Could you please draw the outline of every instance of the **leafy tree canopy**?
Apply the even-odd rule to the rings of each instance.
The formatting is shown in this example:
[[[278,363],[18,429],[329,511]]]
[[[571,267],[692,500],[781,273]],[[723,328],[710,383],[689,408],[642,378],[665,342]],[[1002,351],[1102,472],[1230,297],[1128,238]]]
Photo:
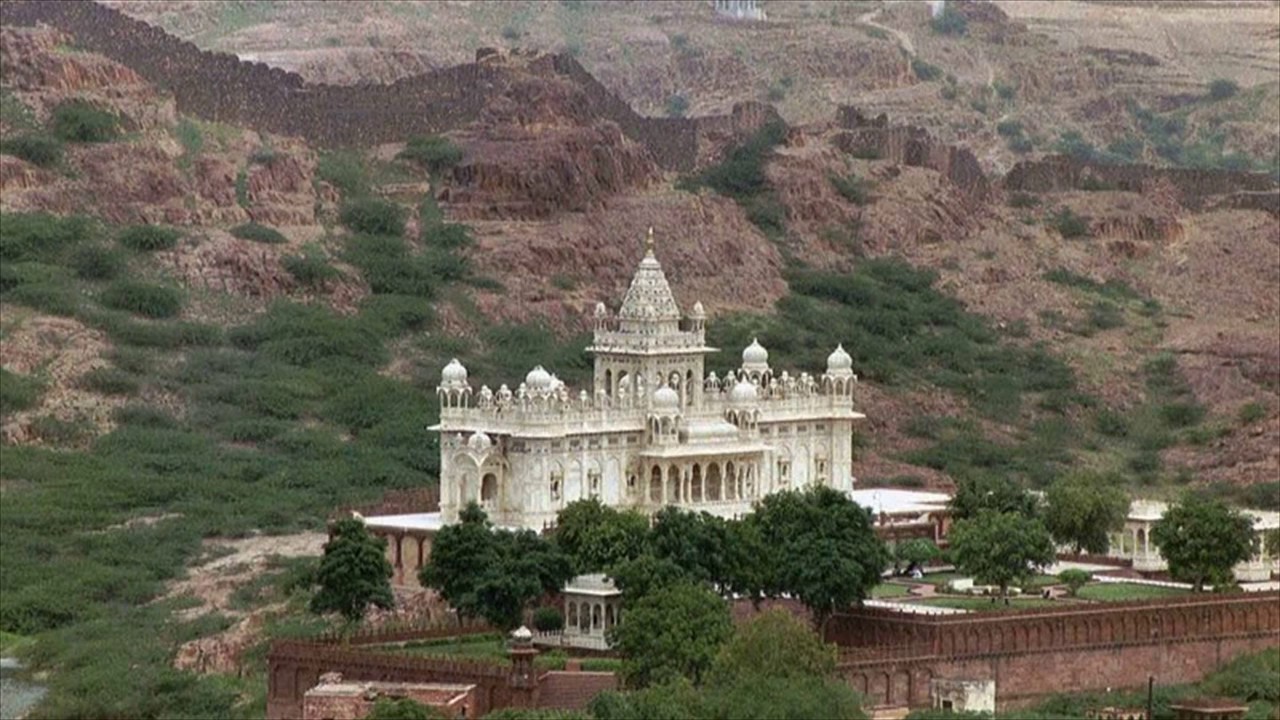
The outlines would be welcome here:
[[[461,614],[481,617],[496,627],[509,631],[520,625],[525,607],[543,594],[558,591],[573,574],[569,561],[556,546],[529,530],[511,531],[495,529],[479,506],[472,502],[460,515],[460,522],[441,529],[433,546],[430,560],[421,570],[420,578],[424,586],[433,588]]]
[[[606,506],[597,499],[573,501],[558,513],[553,541],[571,561],[576,573],[601,572],[620,563],[636,558],[643,552],[649,527],[648,519],[638,513],[619,510]]]
[[[633,604],[645,596],[656,591],[677,583],[688,580],[688,576],[682,568],[670,560],[656,558],[648,553],[637,558],[620,563],[611,568],[607,573],[618,589],[622,591],[628,604]]]
[[[852,501],[847,495],[828,487],[812,487],[801,492],[787,491],[771,494],[761,501],[749,521],[758,523],[764,546],[775,549],[760,561],[772,564],[762,585],[766,594],[785,592],[798,599],[810,609],[818,626],[822,627],[829,615],[865,599],[889,562],[889,551],[875,533],[869,512]]]
[[[1123,481],[1120,477],[1091,474],[1076,474],[1061,479],[1049,487],[1046,494],[1047,507],[1044,519],[1047,527],[1056,543],[1073,545],[1076,551],[1103,555],[1109,547],[1109,533],[1122,529],[1129,506],[1129,499],[1121,488]]]
[[[898,543],[894,549],[894,556],[897,561],[904,564],[922,566],[940,557],[941,551],[936,544],[926,538],[915,538]]]
[[[623,654],[622,672],[628,686],[639,688],[684,677],[697,684],[709,670],[722,645],[732,634],[733,628],[728,606],[719,596],[702,584],[680,582],[657,590],[628,605],[621,622],[609,631],[610,642]]]
[[[785,678],[825,678],[834,674],[837,657],[836,646],[823,642],[812,629],[789,612],[779,609],[772,609],[762,613],[745,625],[739,626],[733,637],[719,652],[709,678],[710,684],[727,686],[742,683],[749,684],[756,679],[764,677]]]
[[[370,534],[360,519],[348,518],[336,522],[331,529],[331,539],[326,543],[316,578],[320,588],[311,601],[310,608],[315,613],[338,612],[351,621],[361,619],[369,603],[384,608],[392,608],[394,601],[389,582],[393,571],[385,555],[385,541]]]
[[[1161,519],[1152,526],[1150,537],[1168,563],[1170,573],[1175,579],[1192,583],[1197,591],[1201,591],[1206,583],[1227,584],[1233,580],[1232,568],[1252,555],[1255,539],[1251,519],[1217,500],[1188,495],[1180,502],[1171,506]]]
[[[1088,583],[1092,576],[1088,571],[1077,569],[1069,569],[1062,571],[1059,575],[1059,579],[1068,587],[1070,595],[1075,596],[1081,587]]]
[[[983,510],[994,510],[998,512],[1016,512],[1033,518],[1038,511],[1036,498],[1010,478],[992,475],[977,475],[960,480],[951,502],[952,516],[956,521],[975,517]]]
[[[726,583],[727,571],[728,535],[725,521],[706,512],[688,512],[669,505],[655,514],[653,524],[648,537],[648,549],[655,557],[672,561],[694,579],[708,581],[723,587]]]
[[[952,558],[961,571],[972,576],[980,583],[999,586],[1004,597],[1010,584],[1023,582],[1031,577],[1038,568],[1054,562],[1055,554],[1051,537],[1041,521],[1016,512],[1002,512],[988,509],[980,511],[977,516],[958,521],[953,526],[950,535],[950,546]]]

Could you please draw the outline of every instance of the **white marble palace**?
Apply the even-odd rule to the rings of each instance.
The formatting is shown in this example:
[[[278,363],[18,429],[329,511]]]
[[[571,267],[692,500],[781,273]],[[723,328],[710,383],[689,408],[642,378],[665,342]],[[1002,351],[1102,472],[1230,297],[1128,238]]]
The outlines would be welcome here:
[[[849,354],[837,346],[823,374],[777,372],[769,366],[767,350],[755,341],[743,351],[741,368],[723,377],[704,372],[704,357],[718,350],[705,345],[705,311],[699,302],[683,317],[654,252],[651,230],[647,249],[616,316],[602,303],[596,305],[594,339],[588,350],[594,357],[593,387],[574,391],[541,366],[534,367],[518,385],[472,388],[465,367],[455,359],[443,369],[440,386],[441,422],[431,428],[441,434],[441,523],[452,523],[466,503],[478,501],[497,525],[541,529],[553,524],[558,511],[572,501],[594,497],[609,505],[652,512],[670,504],[727,516],[746,513],[756,499],[778,490],[819,484],[852,491],[852,445],[854,422],[864,416],[853,410],[854,377]]]

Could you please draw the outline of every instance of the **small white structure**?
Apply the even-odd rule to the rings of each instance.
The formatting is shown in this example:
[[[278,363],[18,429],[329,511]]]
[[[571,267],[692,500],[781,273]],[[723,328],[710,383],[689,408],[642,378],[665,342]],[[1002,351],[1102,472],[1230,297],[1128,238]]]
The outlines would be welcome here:
[[[539,645],[586,648],[602,650],[609,648],[605,633],[621,620],[622,606],[622,593],[605,574],[596,573],[577,576],[568,582],[563,590],[565,626],[562,632],[540,632],[534,638],[534,642]]]
[[[746,20],[763,21],[767,19],[765,11],[759,7],[759,0],[712,0],[712,5],[716,14],[738,20]]]
[[[933,708],[959,713],[969,712],[974,713],[995,713],[995,694],[996,688],[994,680],[956,680],[936,678],[931,681],[930,689]]]
[[[535,366],[522,382],[474,391],[462,364],[455,359],[443,368],[439,387],[441,421],[430,429],[441,433],[440,522],[453,523],[468,502],[478,502],[496,524],[541,530],[550,527],[561,509],[575,500],[598,498],[603,504],[651,513],[672,504],[727,517],[748,513],[756,501],[772,492],[823,484],[846,493],[853,489],[853,423],[865,416],[853,410],[854,375],[851,356],[839,345],[829,356],[825,373],[779,371],[770,366],[768,351],[756,340],[743,350],[741,366],[720,376],[704,372],[705,356],[719,351],[705,344],[705,311],[699,302],[683,317],[655,254],[650,230],[647,249],[615,317],[602,302],[594,310],[594,377],[591,388],[574,392],[542,365]]]
[[[1132,561],[1134,569],[1143,572],[1157,572],[1167,570],[1167,563],[1150,537],[1152,527],[1169,510],[1166,502],[1139,499],[1132,502],[1123,529],[1111,535],[1108,555]],[[1234,567],[1235,578],[1241,582],[1259,582],[1269,580],[1271,572],[1280,572],[1280,558],[1273,557],[1268,553],[1264,540],[1265,533],[1280,526],[1280,512],[1251,510],[1245,509],[1243,513],[1252,518],[1257,540],[1254,557]]]

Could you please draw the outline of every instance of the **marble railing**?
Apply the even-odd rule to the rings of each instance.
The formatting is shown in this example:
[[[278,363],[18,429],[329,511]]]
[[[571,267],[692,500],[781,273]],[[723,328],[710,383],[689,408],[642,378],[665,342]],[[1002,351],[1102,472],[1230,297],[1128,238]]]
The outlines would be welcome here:
[[[504,403],[494,401],[475,407],[441,407],[441,421],[445,424],[467,424],[541,426],[585,425],[594,428],[604,429],[614,426],[642,426],[651,409],[645,405],[630,402],[607,404],[550,398],[512,399]],[[850,396],[815,392],[785,397],[766,397],[745,406],[731,404],[726,393],[704,396],[700,407],[681,409],[680,413],[686,421],[709,420],[723,417],[726,410],[731,408],[747,410],[758,409],[765,420],[791,417],[809,417],[852,416],[852,402]]]
[[[635,333],[612,331],[597,331],[593,337],[592,349],[597,350],[625,349],[629,350],[640,349],[665,349],[698,350],[705,346],[705,333],[694,331],[667,332],[653,335],[639,335]]]

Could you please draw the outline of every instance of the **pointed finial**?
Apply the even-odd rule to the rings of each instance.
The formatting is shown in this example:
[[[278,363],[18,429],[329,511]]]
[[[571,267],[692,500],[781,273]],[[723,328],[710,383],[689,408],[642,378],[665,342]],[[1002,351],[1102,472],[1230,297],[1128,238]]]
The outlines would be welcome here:
[[[654,249],[654,234],[653,227],[649,226],[646,239],[646,250],[648,253],[652,253]]]

